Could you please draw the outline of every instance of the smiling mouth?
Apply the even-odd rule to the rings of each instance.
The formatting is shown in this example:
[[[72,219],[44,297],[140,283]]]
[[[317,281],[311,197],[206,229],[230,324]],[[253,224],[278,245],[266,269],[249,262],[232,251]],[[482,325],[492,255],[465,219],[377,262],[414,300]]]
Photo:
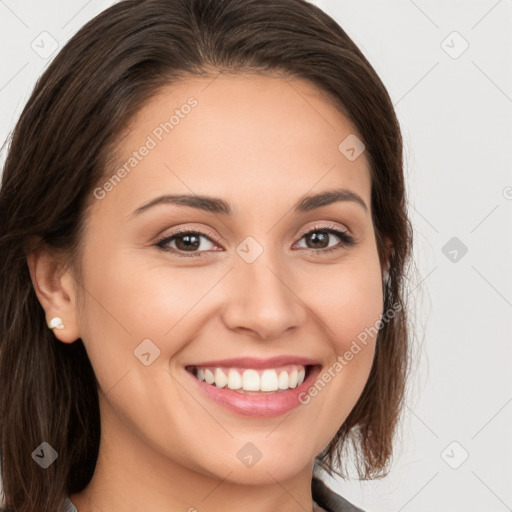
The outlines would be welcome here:
[[[220,389],[228,389],[242,394],[255,395],[273,394],[285,392],[301,385],[311,372],[313,365],[292,364],[273,368],[260,369],[250,368],[228,367],[200,366],[190,366],[186,367],[187,371],[200,381]]]

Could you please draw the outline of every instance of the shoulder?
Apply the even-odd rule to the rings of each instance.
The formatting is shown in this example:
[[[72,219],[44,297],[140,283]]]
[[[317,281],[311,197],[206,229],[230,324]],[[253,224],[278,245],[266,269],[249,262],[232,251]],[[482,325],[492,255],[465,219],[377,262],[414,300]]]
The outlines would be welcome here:
[[[363,510],[353,505],[348,501],[333,491],[319,478],[314,476],[312,480],[312,497],[317,504],[329,512],[364,512]]]

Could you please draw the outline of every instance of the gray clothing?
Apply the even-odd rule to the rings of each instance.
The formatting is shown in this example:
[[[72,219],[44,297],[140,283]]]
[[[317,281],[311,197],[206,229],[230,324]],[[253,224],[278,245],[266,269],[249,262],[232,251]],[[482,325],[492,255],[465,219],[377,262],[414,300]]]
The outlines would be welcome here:
[[[319,478],[313,476],[312,483],[312,492],[313,500],[321,507],[330,512],[364,512],[363,510],[353,505],[341,496],[333,491]]]

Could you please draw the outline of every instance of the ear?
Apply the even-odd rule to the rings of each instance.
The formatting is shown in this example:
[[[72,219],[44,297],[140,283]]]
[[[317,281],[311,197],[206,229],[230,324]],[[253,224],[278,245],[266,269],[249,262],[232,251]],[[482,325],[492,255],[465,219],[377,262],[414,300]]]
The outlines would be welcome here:
[[[77,319],[76,296],[77,283],[71,273],[66,269],[61,257],[59,257],[41,242],[31,251],[26,256],[32,282],[36,295],[46,314],[47,325],[53,317],[61,317],[64,328],[60,329],[53,329],[54,335],[61,341],[65,343],[71,343],[77,340],[80,336]]]

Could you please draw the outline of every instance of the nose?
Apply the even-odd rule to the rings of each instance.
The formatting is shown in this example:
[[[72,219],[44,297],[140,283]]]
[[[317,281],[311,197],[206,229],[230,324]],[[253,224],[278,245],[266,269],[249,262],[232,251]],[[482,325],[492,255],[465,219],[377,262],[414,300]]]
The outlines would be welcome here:
[[[262,255],[253,262],[247,263],[241,259],[237,261],[234,268],[229,277],[229,284],[226,292],[230,295],[223,310],[223,320],[226,326],[230,329],[241,332],[245,331],[264,340],[276,339],[295,330],[305,322],[307,312],[305,302],[294,290],[294,281],[292,272],[282,261],[279,266],[277,258],[272,258],[269,251],[264,251]]]

